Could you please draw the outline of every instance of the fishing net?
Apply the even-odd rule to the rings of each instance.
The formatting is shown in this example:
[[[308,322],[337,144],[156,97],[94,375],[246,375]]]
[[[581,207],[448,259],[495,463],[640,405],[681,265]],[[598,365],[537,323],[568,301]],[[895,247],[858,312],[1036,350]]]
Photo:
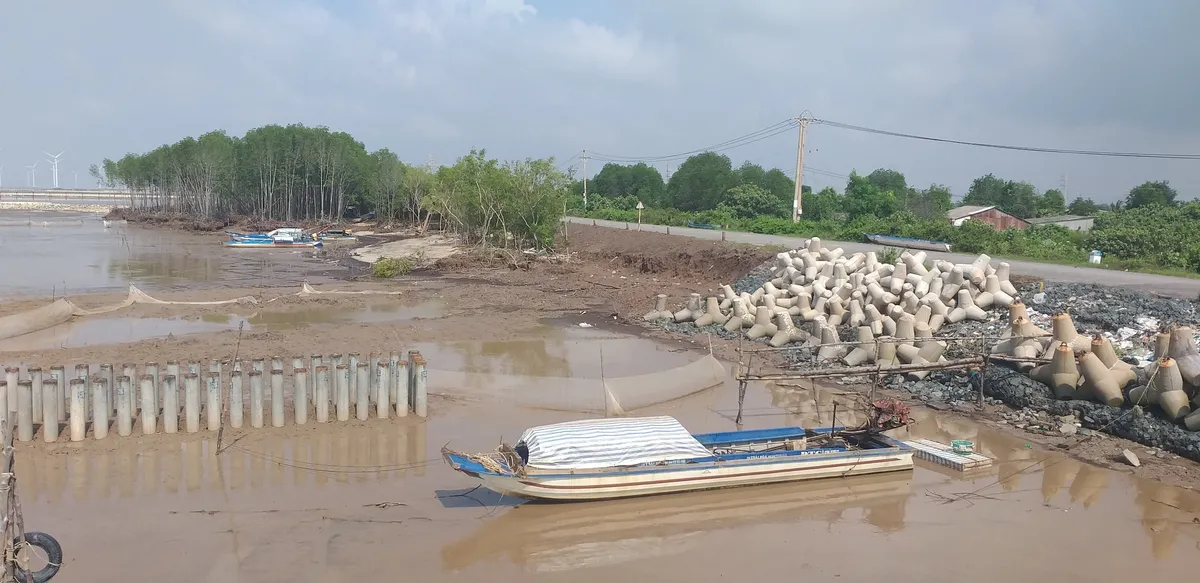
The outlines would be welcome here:
[[[0,221],[0,227],[49,227],[72,226],[77,226],[85,224],[83,220],[75,219],[77,220],[37,220],[15,221]]]
[[[616,416],[634,410],[678,399],[722,384],[726,376],[726,368],[711,354],[696,361],[670,370],[618,378],[586,378],[546,377],[438,370],[429,376],[429,392],[463,400],[501,402],[524,407]]]
[[[306,282],[303,282],[301,291],[296,294],[300,296],[326,294],[366,295],[400,295],[404,293],[403,291],[375,290],[357,290],[353,291],[341,290],[318,290],[314,288]]]
[[[119,303],[91,309],[80,308],[67,299],[61,298],[47,305],[27,311],[0,317],[0,339],[6,339],[53,327],[67,322],[76,316],[88,316],[105,314],[129,307],[135,304],[203,306],[233,304],[257,304],[255,297],[246,296],[227,300],[211,301],[187,301],[161,300],[151,296],[131,285],[127,297]]]
[[[0,340],[14,337],[49,328],[65,323],[75,317],[107,314],[137,304],[160,305],[205,306],[236,304],[259,304],[258,300],[250,295],[226,300],[210,301],[188,301],[162,300],[149,295],[131,284],[126,298],[118,303],[91,309],[80,308],[64,297],[44,306],[23,312],[0,317]],[[319,290],[304,281],[301,288],[295,295],[302,297],[325,294],[332,295],[344,294],[353,295],[401,295],[403,291],[366,290],[354,291],[332,290]],[[267,299],[268,303],[281,298]]]

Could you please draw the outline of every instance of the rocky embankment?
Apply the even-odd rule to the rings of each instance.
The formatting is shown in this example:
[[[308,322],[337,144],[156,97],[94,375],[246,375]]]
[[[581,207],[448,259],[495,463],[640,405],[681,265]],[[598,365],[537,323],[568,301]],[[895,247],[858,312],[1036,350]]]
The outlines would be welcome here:
[[[844,367],[872,362],[884,369],[915,361],[942,362],[963,357],[1002,354],[1008,359],[991,361],[983,370],[938,370],[886,375],[885,382],[890,389],[907,392],[934,407],[974,410],[982,389],[985,402],[1013,407],[1000,421],[1026,431],[1065,435],[1101,431],[1200,461],[1200,433],[1187,428],[1200,428],[1200,412],[1188,419],[1194,407],[1200,410],[1200,379],[1190,367],[1200,363],[1191,326],[1198,321],[1196,303],[1096,285],[1008,282],[1006,270],[983,256],[973,264],[926,263],[922,254],[906,253],[888,265],[869,254],[846,255],[811,242],[808,248],[785,254],[745,275],[714,298],[669,298],[665,309],[646,314],[649,325],[680,334],[708,333],[728,339],[747,338],[761,344],[779,347],[782,358],[800,371]],[[844,385],[868,381],[864,375],[842,377]],[[1179,388],[1183,400],[1169,398]]]

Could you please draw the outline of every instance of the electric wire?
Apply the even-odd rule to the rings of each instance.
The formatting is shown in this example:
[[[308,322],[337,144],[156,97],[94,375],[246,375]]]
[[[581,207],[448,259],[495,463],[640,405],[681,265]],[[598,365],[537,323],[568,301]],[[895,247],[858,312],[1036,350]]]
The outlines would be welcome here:
[[[587,155],[589,159],[619,163],[640,162],[654,163],[685,159],[695,155],[707,152],[717,152],[736,148],[767,139],[783,133],[788,132],[797,127],[798,123],[795,119],[787,119],[745,135],[708,146],[690,151],[673,154],[654,156],[633,156],[613,155],[589,151]]]
[[[942,138],[885,130],[850,124],[830,120],[812,119],[811,123],[835,128],[887,136],[942,143],[1006,150],[1032,152],[1091,156],[1157,159],[1200,160],[1200,154],[1160,153],[1128,152],[1087,150],[1041,147],[1009,145]]]

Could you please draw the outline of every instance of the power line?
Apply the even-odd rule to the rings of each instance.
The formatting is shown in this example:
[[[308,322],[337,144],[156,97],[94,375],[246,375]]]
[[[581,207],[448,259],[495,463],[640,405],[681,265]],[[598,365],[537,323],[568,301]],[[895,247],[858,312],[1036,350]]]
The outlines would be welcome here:
[[[707,152],[717,152],[736,148],[767,139],[774,136],[790,131],[799,125],[795,119],[787,119],[748,134],[705,147],[690,151],[667,155],[638,157],[634,156],[611,155],[592,151],[589,155],[592,159],[619,163],[632,162],[664,162],[685,159],[695,155]]]
[[[1083,150],[995,144],[933,137],[885,130],[843,123],[829,120],[813,119],[812,123],[819,124],[831,127],[880,135],[935,142],[996,149],[1044,153],[1068,154],[1090,156],[1136,158],[1157,159],[1200,160],[1200,154],[1150,153]]]

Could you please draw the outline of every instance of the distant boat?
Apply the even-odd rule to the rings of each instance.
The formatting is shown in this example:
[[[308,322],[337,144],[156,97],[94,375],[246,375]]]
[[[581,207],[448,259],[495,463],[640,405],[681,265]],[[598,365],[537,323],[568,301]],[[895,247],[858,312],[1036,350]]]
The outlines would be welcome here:
[[[268,240],[283,237],[289,237],[292,239],[299,239],[305,236],[303,228],[281,228],[265,233],[261,232],[245,233],[226,231],[226,234],[230,236],[231,240]]]
[[[358,237],[348,231],[340,229],[331,229],[327,228],[313,233],[313,237],[319,240],[326,241],[354,241],[358,239]]]
[[[866,238],[870,241],[877,244],[901,248],[932,251],[950,252],[952,244],[945,242],[911,238],[900,237],[881,234],[865,234]]]
[[[288,234],[278,234],[270,237],[255,237],[232,238],[223,244],[228,247],[267,248],[302,247],[318,248],[323,246],[320,240],[304,235],[293,237]]]
[[[277,240],[267,239],[265,240],[232,240],[224,242],[224,246],[228,247],[263,248],[275,248],[298,247],[318,248],[323,246],[321,242],[316,240]]]
[[[673,417],[587,419],[526,429],[515,447],[501,446],[497,451],[480,454],[466,454],[442,448],[443,459],[455,470],[481,480],[487,488],[502,494],[525,498],[551,500],[595,500],[879,473],[912,469],[914,450],[904,443],[872,431],[834,427],[811,429],[790,427],[692,435]]]

